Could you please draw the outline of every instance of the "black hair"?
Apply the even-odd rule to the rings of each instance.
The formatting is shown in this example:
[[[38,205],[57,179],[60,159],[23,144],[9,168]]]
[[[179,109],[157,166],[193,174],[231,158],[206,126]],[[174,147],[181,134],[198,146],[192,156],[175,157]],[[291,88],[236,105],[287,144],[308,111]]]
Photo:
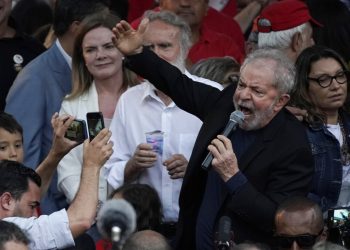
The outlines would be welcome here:
[[[14,241],[15,242],[22,243],[27,246],[30,242],[28,238],[24,233],[18,226],[13,223],[1,220],[0,221],[0,250],[5,250],[5,244],[8,242]]]
[[[32,169],[25,166],[21,163],[14,161],[6,160],[2,160],[0,163],[0,196],[5,192],[9,192],[15,200],[19,200],[23,194],[28,191],[29,184],[29,180],[33,181],[39,188],[41,185],[41,179],[39,175]]]
[[[125,184],[114,191],[110,196],[112,199],[117,193],[121,194],[122,198],[129,202],[134,208],[136,212],[137,216],[137,231],[149,229],[156,231],[159,230],[160,223],[162,219],[162,211],[160,199],[155,189],[145,184]]]
[[[12,134],[16,133],[20,133],[22,136],[23,138],[23,129],[22,127],[13,116],[5,112],[0,112],[0,128],[2,128]]]
[[[105,11],[107,12],[108,8],[105,2],[100,0],[56,0],[55,4],[53,22],[53,28],[57,37],[61,36],[65,34],[68,30],[71,24],[76,21],[80,22],[86,17],[90,15]]]

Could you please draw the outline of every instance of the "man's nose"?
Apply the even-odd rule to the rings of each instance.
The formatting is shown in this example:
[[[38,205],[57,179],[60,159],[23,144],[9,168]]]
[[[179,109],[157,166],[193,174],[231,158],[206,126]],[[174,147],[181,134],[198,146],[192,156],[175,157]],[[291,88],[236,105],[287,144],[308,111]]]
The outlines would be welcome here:
[[[295,240],[292,245],[291,250],[301,250],[301,249]]]
[[[250,99],[251,95],[251,90],[250,92],[249,88],[246,88],[242,89],[239,93],[240,100],[241,99]]]

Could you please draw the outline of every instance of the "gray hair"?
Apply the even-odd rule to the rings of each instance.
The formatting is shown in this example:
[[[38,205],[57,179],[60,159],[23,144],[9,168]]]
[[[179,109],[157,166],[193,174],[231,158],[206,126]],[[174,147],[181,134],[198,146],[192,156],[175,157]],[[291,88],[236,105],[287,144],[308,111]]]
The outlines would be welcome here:
[[[271,60],[276,62],[274,73],[274,85],[278,91],[282,94],[290,94],[294,88],[295,82],[295,67],[291,60],[287,57],[284,53],[277,49],[258,49],[248,55],[244,61],[241,67],[241,71],[247,65],[256,61],[261,60]]]
[[[180,35],[181,39],[180,44],[182,52],[185,56],[186,56],[189,50],[192,45],[191,38],[191,30],[187,23],[182,19],[175,14],[171,12],[167,11],[161,11],[157,12],[149,10],[151,11],[145,11],[144,17],[149,19],[150,22],[158,20],[168,24],[179,28],[180,30]]]
[[[265,33],[259,32],[258,37],[258,48],[267,48],[284,49],[289,48],[292,42],[292,39],[295,34],[299,32],[303,34],[307,26],[307,22],[296,27],[287,30],[277,31],[272,31],[268,33]]]

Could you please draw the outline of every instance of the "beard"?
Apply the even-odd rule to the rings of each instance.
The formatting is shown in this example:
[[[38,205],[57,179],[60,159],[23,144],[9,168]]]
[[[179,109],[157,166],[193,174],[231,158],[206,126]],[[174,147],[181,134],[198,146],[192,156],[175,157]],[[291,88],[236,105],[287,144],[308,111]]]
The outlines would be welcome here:
[[[263,110],[256,110],[256,109],[252,103],[253,102],[237,102],[239,103],[234,102],[234,105],[236,110],[241,110],[242,112],[242,108],[247,109],[250,111],[249,117],[244,119],[244,123],[240,124],[240,128],[247,131],[253,130],[257,130],[265,126],[270,122],[274,116],[274,108],[276,104],[277,100],[276,99],[267,109]]]
[[[178,57],[177,57],[175,61],[171,62],[168,63],[170,63],[174,66],[178,68],[182,73],[184,73],[186,69],[186,65],[185,63],[186,57],[185,59],[184,54],[181,50],[181,52]]]

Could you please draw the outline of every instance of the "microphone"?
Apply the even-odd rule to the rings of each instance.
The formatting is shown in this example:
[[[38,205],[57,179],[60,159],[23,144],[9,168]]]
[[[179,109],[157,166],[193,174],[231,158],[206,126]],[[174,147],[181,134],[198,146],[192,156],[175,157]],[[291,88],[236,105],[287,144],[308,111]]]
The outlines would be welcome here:
[[[97,226],[98,230],[104,238],[110,239],[114,245],[115,244],[119,246],[123,245],[126,239],[135,231],[136,225],[136,213],[134,209],[130,203],[123,199],[112,199],[105,202],[101,208],[98,214],[97,219]]]
[[[227,216],[222,216],[219,221],[219,228],[218,235],[217,248],[220,250],[224,250],[229,249],[230,245],[231,233],[231,219]]]
[[[241,125],[244,119],[244,115],[243,112],[237,110],[231,113],[229,121],[226,126],[222,134],[223,135],[227,137],[229,137],[231,133],[231,132],[235,130],[240,123]],[[213,159],[213,156],[211,152],[210,151],[202,163],[202,165],[201,165],[204,170],[209,170],[211,163]]]

